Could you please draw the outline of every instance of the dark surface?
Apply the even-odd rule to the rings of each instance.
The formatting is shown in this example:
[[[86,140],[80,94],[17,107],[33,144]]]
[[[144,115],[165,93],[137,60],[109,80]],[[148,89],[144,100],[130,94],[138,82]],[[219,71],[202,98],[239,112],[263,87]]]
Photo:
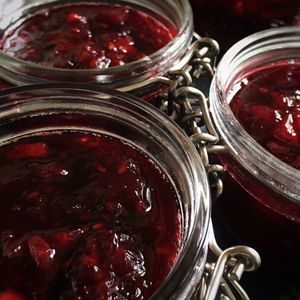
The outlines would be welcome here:
[[[283,26],[300,25],[299,9],[300,5],[300,0],[190,0],[193,7],[195,29],[200,35],[210,37],[216,39],[219,43],[221,47],[221,53],[223,54],[234,44],[243,38],[253,33],[270,28],[274,28]]]
[[[265,266],[263,260],[261,267],[256,271],[252,273],[244,273],[241,284],[252,300],[296,300],[300,299],[300,274],[299,270],[300,266],[300,261],[295,260],[294,264],[289,267],[295,271],[289,274],[285,271],[271,269]],[[222,249],[240,244],[240,243],[231,236],[218,216],[214,207],[213,214],[213,220],[216,238],[219,244]],[[217,201],[221,201],[221,198]]]

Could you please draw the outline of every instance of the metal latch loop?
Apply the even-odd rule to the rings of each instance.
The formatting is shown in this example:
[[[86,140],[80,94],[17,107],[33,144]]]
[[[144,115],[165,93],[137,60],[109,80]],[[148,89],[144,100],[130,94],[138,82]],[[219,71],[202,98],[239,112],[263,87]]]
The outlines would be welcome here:
[[[223,190],[222,174],[224,170],[223,166],[218,164],[212,163],[210,159],[210,154],[220,153],[227,150],[226,145],[220,145],[219,136],[210,113],[209,100],[204,93],[193,85],[194,79],[198,79],[201,76],[212,76],[214,73],[214,66],[219,49],[218,44],[213,40],[206,38],[203,39],[196,35],[196,40],[192,45],[190,50],[187,56],[189,59],[177,69],[171,71],[165,76],[170,80],[169,88],[166,94],[162,95],[162,100],[161,109],[177,121],[177,122],[186,132],[195,146],[206,170],[210,184],[213,199],[217,199],[221,194]],[[199,300],[213,300],[218,297],[221,300],[235,300],[237,299],[248,300],[249,298],[239,282],[244,272],[256,270],[260,264],[260,258],[258,253],[253,249],[246,246],[236,246],[222,251],[217,244],[214,235],[212,223],[210,225],[210,235],[209,246],[210,252],[216,262],[206,263],[205,272],[200,284],[199,295]]]

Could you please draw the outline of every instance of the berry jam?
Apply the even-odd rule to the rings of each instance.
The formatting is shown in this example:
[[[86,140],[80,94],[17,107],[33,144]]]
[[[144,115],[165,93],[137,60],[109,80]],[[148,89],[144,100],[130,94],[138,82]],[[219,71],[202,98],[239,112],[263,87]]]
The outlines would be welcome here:
[[[265,29],[291,25],[300,25],[300,4],[298,0],[191,0],[194,11],[194,21],[196,30],[200,35],[215,38],[219,43],[223,53],[241,39],[251,34]]]
[[[172,40],[176,34],[176,29],[167,21],[154,14],[139,10],[125,5],[98,3],[86,3],[82,4],[72,4],[43,9],[28,18],[20,25],[11,32],[3,36],[1,43],[1,50],[13,57],[51,67],[74,69],[101,69],[121,65],[144,58],[162,48]]]
[[[95,135],[78,132],[57,132],[23,138],[0,148],[1,165],[0,170],[0,209],[2,216],[0,220],[1,247],[0,258],[0,300],[50,299],[147,299],[161,285],[175,262],[181,244],[181,215],[178,196],[165,173],[149,158],[136,148],[123,141],[104,135]]]
[[[300,62],[291,64],[282,64],[278,66],[273,65],[254,72],[242,80],[240,89],[233,97],[230,103],[233,112],[240,123],[243,127],[254,139],[275,156],[294,167],[300,170],[300,90],[299,86],[300,80]]]
[[[215,214],[235,239],[240,243],[254,247],[261,255],[264,266],[270,269],[281,270],[292,273],[294,271],[292,267],[294,261],[300,259],[300,208],[299,204],[288,199],[277,193],[246,171],[234,158],[227,155],[219,155],[227,173],[224,180],[224,191],[220,200],[215,203]],[[251,72],[237,82],[232,89],[232,96],[229,92],[230,106],[234,114],[242,126],[258,143],[275,156],[296,169],[300,169],[300,92],[299,88],[300,78],[300,64],[298,60],[292,63],[282,62],[266,65]],[[281,174],[273,174],[269,175],[275,178]]]

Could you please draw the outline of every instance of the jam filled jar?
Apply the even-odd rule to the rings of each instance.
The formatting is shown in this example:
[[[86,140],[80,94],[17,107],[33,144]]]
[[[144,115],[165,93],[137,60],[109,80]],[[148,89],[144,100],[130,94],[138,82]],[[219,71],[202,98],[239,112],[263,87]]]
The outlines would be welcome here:
[[[0,93],[0,155],[2,163],[0,167],[1,212],[0,231],[1,240],[0,263],[0,299],[149,299],[190,299],[197,290],[206,262],[210,208],[209,201],[210,194],[206,173],[193,144],[177,126],[155,108],[128,95],[87,85],[57,85],[17,87]]]
[[[153,94],[158,93],[159,87],[151,85],[153,78],[165,74],[179,63],[185,55],[191,43],[193,36],[193,28],[192,11],[188,0],[165,1],[153,0],[145,0],[137,2],[132,0],[118,1],[56,1],[50,0],[37,4],[33,4],[23,7],[12,14],[3,18],[0,24],[1,31],[0,50],[1,67],[0,72],[2,78],[13,84],[18,85],[53,81],[58,82],[70,82],[97,83],[125,91],[133,91],[147,100],[155,102]]]
[[[293,265],[287,264],[300,258],[300,107],[300,92],[299,88],[300,76],[300,29],[296,27],[284,27],[259,32],[248,37],[233,46],[224,56],[219,65],[210,90],[211,107],[216,125],[228,151],[219,156],[227,172],[224,184],[224,194],[216,203],[216,209],[224,223],[235,238],[256,248],[260,253],[265,264],[275,268],[284,267],[293,272]]]

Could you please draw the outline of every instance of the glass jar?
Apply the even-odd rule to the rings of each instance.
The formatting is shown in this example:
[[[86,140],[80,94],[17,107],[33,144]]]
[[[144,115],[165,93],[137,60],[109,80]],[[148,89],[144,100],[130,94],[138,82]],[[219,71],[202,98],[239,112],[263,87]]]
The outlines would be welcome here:
[[[205,168],[193,143],[176,124],[153,106],[130,95],[92,85],[78,84],[58,84],[52,84],[27,86],[11,88],[0,92],[0,146],[15,142],[23,138],[31,138],[37,135],[48,133],[76,132],[103,135],[124,141],[142,152],[156,164],[168,178],[178,196],[181,213],[181,236],[179,253],[169,274],[158,290],[152,295],[150,299],[190,299],[213,300],[216,296],[221,283],[224,288],[223,293],[228,296],[237,293],[247,295],[237,281],[241,278],[243,271],[253,271],[260,265],[260,258],[256,251],[250,248],[243,246],[232,247],[222,252],[215,242],[210,220],[210,189]],[[218,260],[212,264],[207,260],[209,248],[210,257],[216,256]]]
[[[13,11],[20,7],[26,3],[25,0],[13,0],[11,1],[7,0],[3,0],[5,1],[1,1],[0,6],[0,18],[6,15],[11,13]]]
[[[215,0],[211,1],[203,0],[190,0],[194,11],[194,20],[196,31],[201,35],[211,37],[217,40],[220,44],[223,54],[234,44],[243,38],[258,31],[270,28],[293,25],[299,25],[299,12],[300,4],[298,0],[256,0],[252,1],[246,0]]]
[[[4,145],[17,139],[43,133],[67,131],[86,132],[96,134],[105,134],[124,141],[139,149],[149,157],[166,173],[179,196],[182,219],[182,236],[181,247],[178,259],[167,279],[158,291],[153,295],[152,299],[181,299],[190,298],[197,290],[204,268],[208,247],[208,235],[210,212],[210,193],[206,173],[194,146],[181,129],[159,111],[150,105],[125,94],[88,85],[54,84],[56,85],[23,86],[0,92],[0,145]]]
[[[235,93],[233,89],[239,85],[253,71],[282,62],[293,65],[294,61],[300,59],[300,28],[292,27],[284,27],[259,32],[244,39],[233,46],[223,57],[218,67],[210,89],[211,108],[215,123],[220,135],[228,150],[227,153],[219,156],[226,169],[227,173],[224,185],[224,193],[221,199],[216,202],[216,211],[220,210],[220,217],[229,230],[239,241],[246,242],[257,249],[262,255],[262,260],[272,268],[284,267],[292,271],[294,265],[289,265],[288,262],[297,260],[300,256],[300,171],[288,165],[274,156],[255,141],[246,131],[237,120],[229,106],[230,101]]]
[[[165,46],[149,56],[143,58],[120,66],[110,67],[103,69],[67,69],[48,67],[15,58],[0,51],[0,56],[1,66],[0,71],[1,77],[12,84],[19,85],[34,83],[57,82],[70,82],[97,83],[115,89],[119,89],[124,91],[135,90],[135,94],[149,98],[153,100],[152,93],[158,93],[158,85],[148,86],[152,81],[153,77],[157,77],[165,74],[179,63],[185,55],[191,43],[193,36],[193,21],[191,17],[192,13],[191,7],[188,0],[163,1],[155,0],[145,0],[141,1],[131,0],[113,1],[112,2],[135,7],[138,10],[152,12],[174,25],[177,30],[176,36]],[[31,15],[41,10],[60,5],[66,5],[75,1],[49,0],[26,6],[16,11],[12,14],[2,19],[0,25],[2,34],[12,30]],[[102,0],[93,1],[91,2],[96,3],[106,2]],[[75,3],[87,3],[86,1],[80,0]],[[146,80],[151,81],[145,85]]]

